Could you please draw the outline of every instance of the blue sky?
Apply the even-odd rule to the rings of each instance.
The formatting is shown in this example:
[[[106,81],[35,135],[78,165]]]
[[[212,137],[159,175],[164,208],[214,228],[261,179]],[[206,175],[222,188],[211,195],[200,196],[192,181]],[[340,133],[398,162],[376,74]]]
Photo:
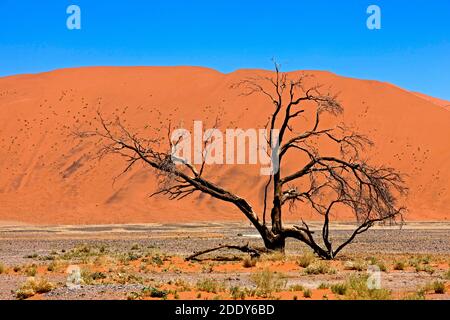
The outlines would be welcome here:
[[[317,0],[313,1],[297,0],[133,0],[0,0],[0,76],[22,73],[32,73],[67,67],[102,65],[195,65],[211,67],[226,73],[241,68],[272,68],[271,57],[275,57],[285,70],[309,69],[326,70],[347,76],[387,81],[408,89],[450,100],[450,0],[353,0],[337,1]],[[369,30],[366,26],[366,9],[372,3],[382,8],[382,30]],[[81,9],[82,30],[67,30],[66,25],[66,7],[76,3]]]

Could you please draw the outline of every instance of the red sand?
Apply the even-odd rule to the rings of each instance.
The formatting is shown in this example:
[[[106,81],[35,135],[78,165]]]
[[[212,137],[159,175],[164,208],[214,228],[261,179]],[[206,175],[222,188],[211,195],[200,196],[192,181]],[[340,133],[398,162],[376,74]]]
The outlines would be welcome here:
[[[197,195],[181,201],[168,201],[163,195],[149,199],[148,195],[155,190],[155,182],[149,170],[138,167],[122,177],[113,185],[113,178],[125,167],[122,159],[109,157],[100,162],[87,159],[96,150],[91,140],[82,142],[69,136],[75,126],[92,124],[95,111],[99,109],[105,117],[120,116],[129,128],[141,128],[148,123],[158,127],[159,122],[171,117],[173,125],[183,122],[189,127],[193,120],[209,120],[210,125],[218,109],[224,110],[221,127],[263,128],[272,107],[262,96],[241,96],[241,91],[229,87],[242,79],[256,74],[269,75],[269,71],[253,70],[240,70],[226,75],[210,69],[189,67],[98,67],[92,68],[68,69],[33,75],[20,75],[0,79],[0,220],[42,224],[92,224],[242,219],[242,215],[232,206],[206,196]],[[409,209],[407,220],[447,220],[450,216],[450,150],[449,146],[450,122],[449,102],[410,92],[389,84],[341,77],[330,73],[313,71],[317,81],[340,93],[339,98],[345,108],[344,121],[371,137],[377,145],[368,153],[374,162],[390,165],[409,175],[407,181],[411,191],[405,202]],[[262,187],[267,178],[259,176],[259,166],[224,166],[208,170],[210,178],[249,200],[256,210],[260,210]],[[288,219],[298,219],[302,216],[310,217],[310,212],[285,213]],[[283,172],[289,172],[295,168],[295,158],[291,157]]]

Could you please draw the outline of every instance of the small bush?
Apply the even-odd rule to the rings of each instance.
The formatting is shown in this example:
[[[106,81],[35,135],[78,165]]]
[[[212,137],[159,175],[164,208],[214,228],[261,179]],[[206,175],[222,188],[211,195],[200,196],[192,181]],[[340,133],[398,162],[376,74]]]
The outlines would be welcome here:
[[[391,291],[384,289],[369,289],[367,283],[368,275],[351,275],[346,283],[346,287],[347,287],[345,296],[349,299],[354,300],[360,299],[363,300],[387,300],[391,298]]]
[[[304,273],[308,275],[314,275],[331,273],[332,271],[327,263],[323,262],[321,262],[308,266],[309,267],[305,268]]]
[[[141,276],[133,274],[129,274],[125,272],[120,272],[118,273],[112,277],[112,281],[123,285],[128,284],[132,284],[132,283],[136,284],[137,283],[141,284],[143,283],[143,279]],[[89,276],[90,279],[94,280],[94,279]],[[99,279],[101,278],[96,278]]]
[[[19,299],[25,299],[35,295],[35,294],[44,293],[50,292],[55,286],[47,280],[43,278],[39,278],[37,279],[33,277],[29,277],[26,282],[24,282],[16,292],[16,297]]]
[[[361,260],[358,260],[354,261],[347,261],[344,265],[344,270],[348,270],[363,271],[367,269],[367,265],[365,261]]]
[[[284,253],[282,252],[277,252],[279,251],[268,254],[264,254],[261,258],[265,261],[275,262],[280,261],[284,261],[286,257]]]
[[[296,285],[291,285],[289,288],[290,291],[303,291],[304,289],[304,287],[303,286],[299,284],[294,284]]]
[[[237,286],[234,286],[230,288],[230,294],[232,298],[232,299],[237,300],[239,299],[244,300],[246,297],[247,293],[245,289],[241,289],[241,288]]]
[[[47,256],[43,256],[39,257],[39,260],[46,261],[52,261],[56,258],[54,256],[50,255],[45,255]]]
[[[414,267],[418,264],[429,264],[431,260],[431,256],[427,255],[428,256],[422,256],[418,255],[420,256],[411,257],[409,260],[409,264]]]
[[[387,267],[384,262],[380,261],[381,262],[377,262],[377,263],[373,265],[379,266],[377,267],[381,270],[379,271],[385,272],[387,271]]]
[[[127,300],[136,300],[141,298],[142,294],[135,292],[131,292],[127,294]]]
[[[82,280],[83,280],[85,284],[89,285],[94,283],[97,279],[98,280],[106,279],[107,276],[104,273],[100,272],[91,272],[87,270],[82,270],[81,274]]]
[[[436,271],[429,265],[420,265],[420,264],[415,266],[415,270],[416,272],[420,272],[422,271],[426,272],[430,274],[432,274]]]
[[[183,292],[191,290],[191,288],[190,284],[185,281],[181,279],[176,279],[178,280],[175,280],[174,284],[178,287],[178,291]]]
[[[424,290],[419,290],[416,292],[411,294],[407,294],[407,295],[403,297],[403,300],[425,300],[425,294]]]
[[[347,285],[345,284],[335,284],[330,287],[331,291],[335,294],[341,295],[345,295],[347,290]]]
[[[429,256],[419,256],[417,257],[413,257],[408,261],[409,265],[415,268],[416,272],[424,271],[430,273],[430,274],[434,273],[434,271],[429,264],[431,260],[431,257]]]
[[[47,271],[52,272],[56,271],[60,267],[60,263],[59,265],[58,261],[55,260],[51,262],[47,267]]]
[[[242,264],[244,268],[250,268],[256,266],[257,260],[254,258],[252,258],[248,256],[247,257],[243,259]]]
[[[398,261],[394,263],[394,270],[404,270],[405,266],[405,263],[402,261]]]
[[[146,287],[142,289],[142,292],[144,296],[149,296],[155,298],[166,298],[168,294],[168,291],[159,289],[154,287]]]
[[[223,288],[222,284],[212,279],[205,279],[197,282],[196,287],[199,291],[204,291],[210,293],[215,293],[219,292]]]
[[[255,290],[256,295],[263,297],[267,297],[271,296],[273,292],[279,291],[285,287],[287,282],[284,275],[276,272],[273,272],[267,269],[266,269],[261,272],[253,274],[251,278],[256,285],[256,292]]]
[[[444,279],[450,280],[450,269],[448,269],[444,275]]]
[[[158,255],[151,257],[151,263],[158,266],[162,266],[164,263],[162,258]]]
[[[56,266],[53,262],[51,263],[47,266],[47,271],[51,272],[55,271],[56,267]]]
[[[298,258],[297,262],[300,267],[305,268],[312,264],[315,260],[315,257],[313,253],[309,252],[303,254]]]
[[[446,290],[445,285],[445,283],[441,281],[434,281],[432,285],[433,289],[436,294],[444,294]]]
[[[326,289],[330,288],[330,285],[326,283],[321,283],[318,287],[318,289]]]
[[[312,294],[311,290],[309,289],[305,289],[303,292],[303,296],[306,298],[311,298]]]
[[[36,265],[29,265],[31,266],[27,266],[25,270],[25,274],[30,277],[32,277],[36,276],[37,272],[37,268]]]

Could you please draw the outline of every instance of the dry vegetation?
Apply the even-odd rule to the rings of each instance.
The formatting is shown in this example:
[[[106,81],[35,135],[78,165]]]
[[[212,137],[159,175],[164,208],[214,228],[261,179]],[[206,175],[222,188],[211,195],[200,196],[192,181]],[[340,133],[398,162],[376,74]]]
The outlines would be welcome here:
[[[32,253],[26,256],[27,263],[11,266],[0,264],[0,273],[4,276],[23,277],[26,281],[19,281],[13,297],[19,299],[52,297],[52,292],[58,298],[58,291],[64,299],[66,273],[67,267],[75,265],[80,267],[80,289],[113,286],[135,286],[136,290],[125,290],[118,298],[131,299],[311,299],[406,299],[449,298],[448,293],[450,273],[448,257],[439,255],[380,254],[376,256],[351,255],[335,261],[323,260],[308,252],[297,255],[265,254],[258,258],[228,253],[219,259],[212,256],[199,261],[186,261],[183,256],[166,254],[157,249],[134,245],[126,251],[120,251],[104,246],[79,245],[74,248],[44,255]],[[427,279],[426,283],[419,285],[413,290],[400,287],[386,286],[386,282],[408,274],[416,274]],[[382,288],[372,290],[368,286],[368,275],[367,270],[369,266],[378,266],[384,282]],[[238,275],[237,281],[230,281],[228,274]],[[57,278],[61,281],[48,280]]]

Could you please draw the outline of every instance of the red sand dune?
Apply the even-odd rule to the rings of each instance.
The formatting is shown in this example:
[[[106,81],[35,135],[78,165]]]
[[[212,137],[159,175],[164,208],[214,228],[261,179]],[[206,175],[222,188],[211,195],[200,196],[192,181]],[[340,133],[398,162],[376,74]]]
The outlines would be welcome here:
[[[69,135],[73,128],[93,122],[94,113],[98,108],[105,117],[120,116],[127,127],[138,128],[171,118],[174,124],[182,122],[189,125],[194,120],[212,120],[218,110],[223,110],[222,124],[232,123],[241,128],[262,128],[272,107],[262,96],[240,96],[240,90],[229,88],[233,83],[256,74],[269,75],[269,71],[253,70],[241,70],[227,74],[204,68],[184,67],[97,67],[91,68],[68,69],[33,75],[20,75],[0,78],[0,220],[44,224],[79,224],[122,223],[241,219],[242,215],[230,205],[203,195],[196,195],[180,201],[168,201],[164,196],[148,197],[155,189],[155,180],[150,172],[141,167],[136,168],[113,183],[113,178],[125,167],[122,159],[109,157],[100,162],[88,159],[96,149],[91,141],[80,141]],[[313,71],[317,82],[330,86],[333,92],[340,92],[339,98],[345,108],[343,120],[371,137],[376,146],[368,153],[375,163],[385,163],[407,174],[411,194],[403,201],[410,208],[406,218],[410,220],[447,220],[450,216],[450,142],[450,112],[444,107],[450,103],[407,91],[387,83],[341,77],[331,73]],[[259,166],[222,166],[208,171],[209,177],[249,200],[256,210],[260,210],[262,189],[266,178],[258,175]],[[285,212],[288,219],[298,219],[302,216],[309,216],[310,212]],[[285,171],[293,170],[296,159],[291,157]]]

